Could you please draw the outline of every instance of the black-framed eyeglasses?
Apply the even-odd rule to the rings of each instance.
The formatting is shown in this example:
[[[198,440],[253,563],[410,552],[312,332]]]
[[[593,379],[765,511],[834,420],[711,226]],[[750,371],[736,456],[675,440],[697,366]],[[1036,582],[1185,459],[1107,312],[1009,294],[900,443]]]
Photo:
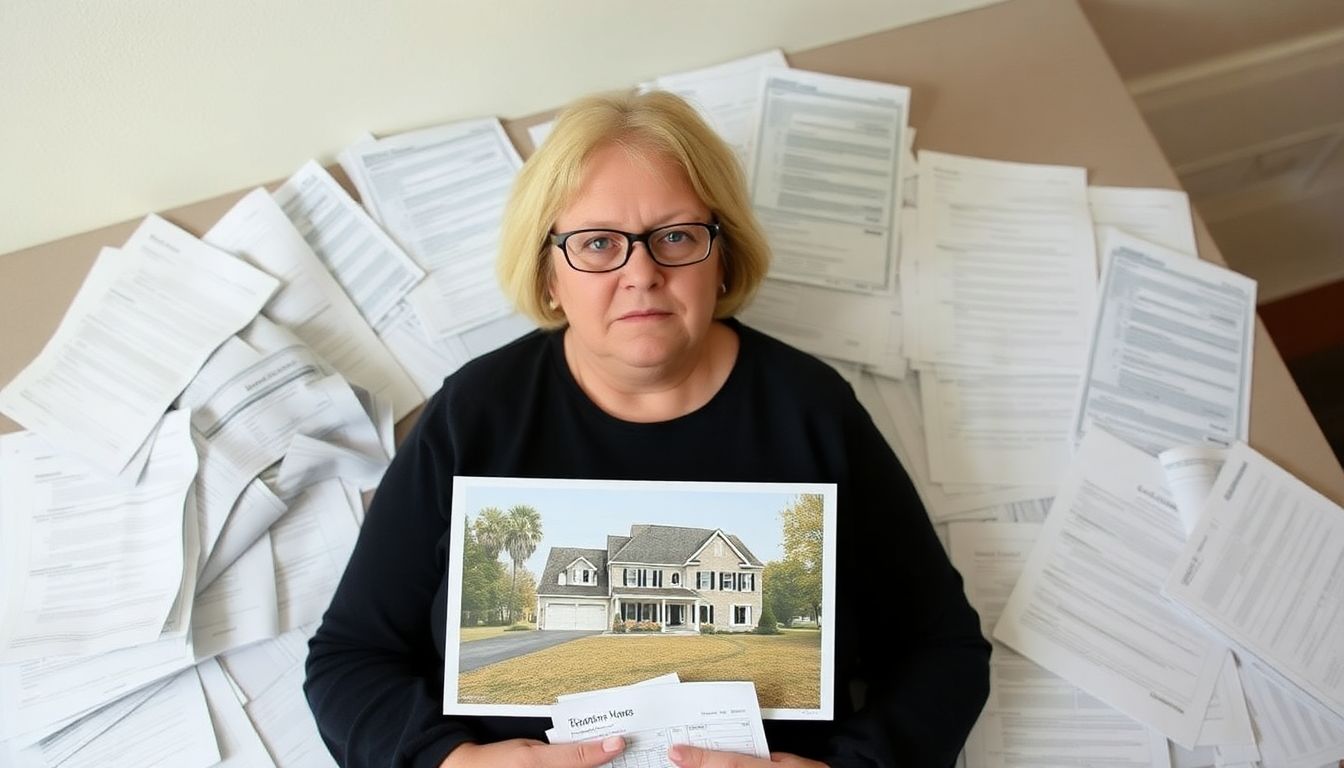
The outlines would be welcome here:
[[[667,225],[639,233],[597,228],[583,229],[560,233],[552,233],[549,237],[550,243],[561,248],[569,265],[579,272],[598,273],[618,270],[628,262],[636,243],[643,243],[654,262],[667,267],[687,266],[701,262],[709,258],[714,239],[720,234],[720,224],[714,223],[687,222]]]

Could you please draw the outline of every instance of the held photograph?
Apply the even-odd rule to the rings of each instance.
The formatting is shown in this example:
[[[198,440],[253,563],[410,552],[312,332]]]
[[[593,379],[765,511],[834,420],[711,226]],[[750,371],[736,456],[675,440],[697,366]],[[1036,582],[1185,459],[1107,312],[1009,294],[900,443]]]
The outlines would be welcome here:
[[[558,696],[630,684],[673,672],[683,681],[752,681],[766,719],[831,719],[833,715],[833,606],[836,492],[834,484],[710,483],[455,477],[444,675],[444,714],[546,716]]]

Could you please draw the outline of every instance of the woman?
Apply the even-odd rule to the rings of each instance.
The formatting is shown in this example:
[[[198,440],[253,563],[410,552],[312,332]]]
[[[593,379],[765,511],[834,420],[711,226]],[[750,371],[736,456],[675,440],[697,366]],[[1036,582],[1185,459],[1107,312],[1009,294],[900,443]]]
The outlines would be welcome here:
[[[609,761],[623,748],[622,741],[550,746],[537,740],[549,723],[538,718],[444,717],[441,712],[451,486],[453,475],[714,481],[838,483],[835,721],[765,723],[776,762],[793,766],[950,766],[987,695],[988,644],[905,473],[846,383],[826,365],[732,320],[767,271],[768,252],[732,153],[681,99],[666,93],[586,98],[566,109],[544,146],[527,162],[516,183],[503,225],[499,274],[507,294],[544,329],[474,361],[446,380],[402,446],[376,494],[344,578],[311,645],[306,690],[324,740],[344,765],[589,767]],[[752,758],[678,746],[671,759],[682,766],[768,765]]]

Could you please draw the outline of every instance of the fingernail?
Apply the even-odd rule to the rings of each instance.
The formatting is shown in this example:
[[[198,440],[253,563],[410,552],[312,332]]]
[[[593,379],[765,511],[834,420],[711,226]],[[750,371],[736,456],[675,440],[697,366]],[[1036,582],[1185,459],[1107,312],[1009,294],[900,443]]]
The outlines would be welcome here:
[[[669,759],[675,762],[680,763],[685,757],[684,749],[678,745],[674,745],[669,750]]]
[[[611,753],[618,751],[623,747],[624,741],[622,737],[618,736],[610,736],[603,740],[601,745],[604,752]]]

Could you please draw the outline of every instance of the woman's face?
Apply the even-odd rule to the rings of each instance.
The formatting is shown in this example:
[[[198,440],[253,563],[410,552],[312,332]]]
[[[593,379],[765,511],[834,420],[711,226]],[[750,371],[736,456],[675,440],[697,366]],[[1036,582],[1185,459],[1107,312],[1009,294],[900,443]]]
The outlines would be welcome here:
[[[551,246],[551,292],[568,320],[575,352],[589,357],[584,361],[640,369],[693,364],[710,325],[723,274],[720,247],[716,240],[708,260],[686,266],[668,267],[653,262],[644,243],[636,244],[625,266],[607,273],[584,273],[570,268],[560,247]],[[611,145],[595,151],[587,163],[584,182],[574,202],[559,215],[553,231],[564,232],[588,228],[606,228],[639,234],[666,224],[692,222],[711,223],[711,213],[695,193],[680,165],[662,156],[634,154],[619,146]]]

